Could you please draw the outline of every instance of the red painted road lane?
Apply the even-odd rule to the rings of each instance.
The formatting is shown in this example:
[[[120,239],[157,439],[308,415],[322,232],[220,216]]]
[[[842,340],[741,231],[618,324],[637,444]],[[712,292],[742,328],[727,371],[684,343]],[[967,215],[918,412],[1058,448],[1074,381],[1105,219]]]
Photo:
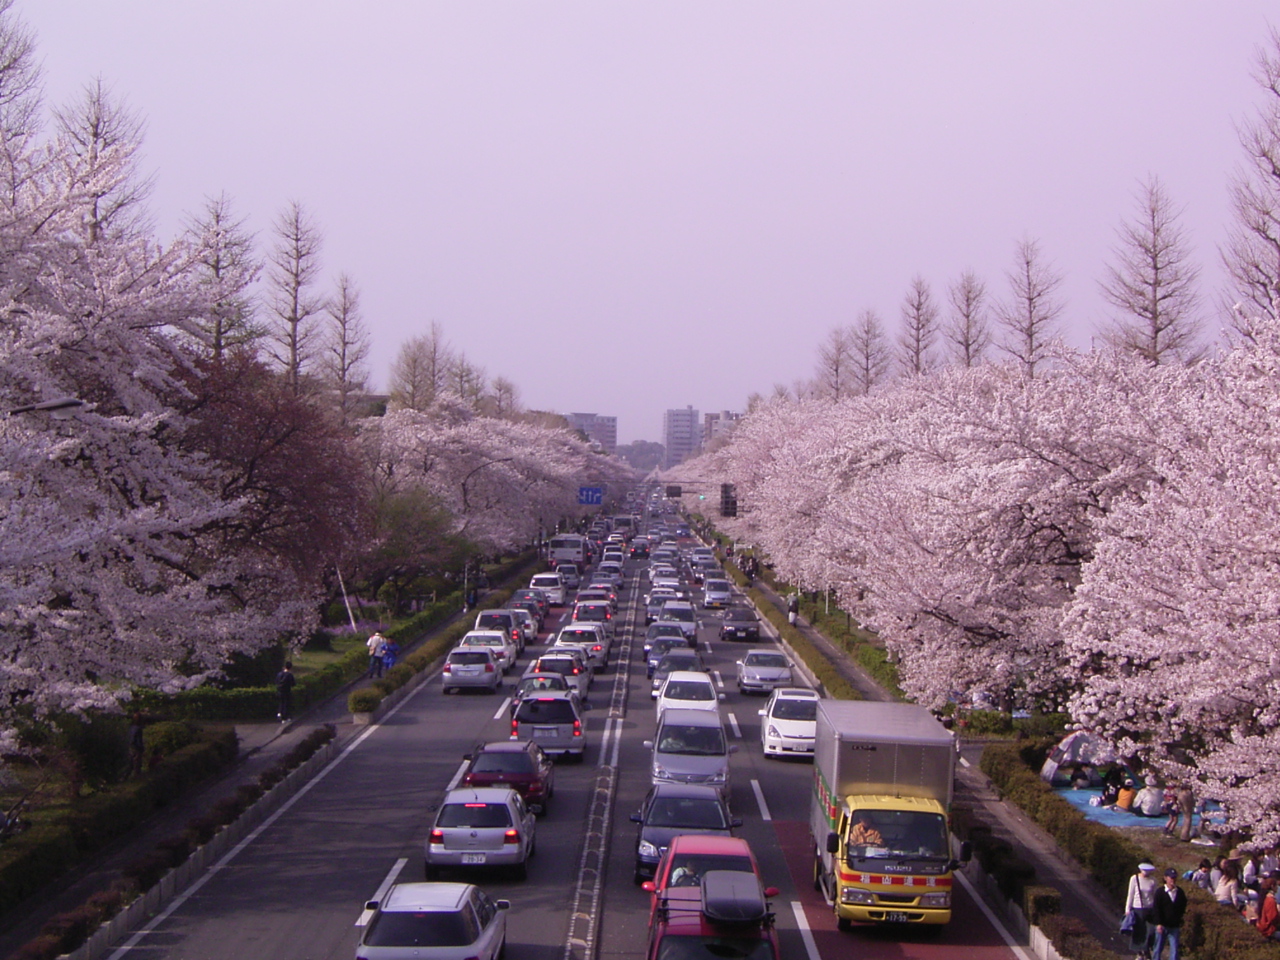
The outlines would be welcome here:
[[[953,886],[953,921],[936,937],[918,928],[909,929],[875,926],[857,926],[848,933],[837,931],[833,912],[820,893],[813,888],[813,856],[808,824],[802,821],[774,821],[774,828],[822,960],[842,960],[846,958],[891,958],[901,960],[1018,960],[1018,956],[1005,942],[964,887],[958,883]],[[781,905],[775,901],[775,910]]]

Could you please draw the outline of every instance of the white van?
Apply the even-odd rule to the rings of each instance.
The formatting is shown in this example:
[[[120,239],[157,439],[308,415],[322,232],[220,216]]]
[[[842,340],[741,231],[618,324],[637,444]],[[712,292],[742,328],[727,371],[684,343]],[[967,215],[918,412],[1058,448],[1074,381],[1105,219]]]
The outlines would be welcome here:
[[[566,595],[565,585],[560,574],[556,572],[535,574],[529,583],[530,588],[542,590],[547,595],[549,604],[563,606],[566,601]]]

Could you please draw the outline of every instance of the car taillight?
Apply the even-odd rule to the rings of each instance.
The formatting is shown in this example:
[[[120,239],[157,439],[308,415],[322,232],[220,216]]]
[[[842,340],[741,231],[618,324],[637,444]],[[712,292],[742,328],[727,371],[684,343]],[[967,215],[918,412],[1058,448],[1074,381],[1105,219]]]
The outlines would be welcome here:
[[[593,647],[593,652],[598,652],[602,650],[602,645],[596,643]]]
[[[444,841],[444,835],[443,830],[439,828],[435,828],[430,832],[429,842],[435,844],[442,844]]]
[[[511,724],[511,735],[513,738],[517,737],[519,729],[518,719],[513,718]]]
[[[572,671],[573,675],[578,675],[580,671],[576,666],[575,666]]]
[[[518,844],[520,841],[520,835],[517,829],[512,828],[507,830],[504,835],[504,844]]]
[[[581,721],[576,719],[575,719],[573,723],[573,736],[581,736]]]
[[[494,672],[494,666],[491,662],[485,664],[485,672],[490,673]]]
[[[443,668],[442,673],[451,673],[451,666],[447,661]]]

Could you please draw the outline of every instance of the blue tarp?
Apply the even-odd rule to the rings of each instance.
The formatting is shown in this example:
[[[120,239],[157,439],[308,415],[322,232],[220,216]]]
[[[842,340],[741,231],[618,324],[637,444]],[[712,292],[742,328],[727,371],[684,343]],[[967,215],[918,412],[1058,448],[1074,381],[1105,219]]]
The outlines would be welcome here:
[[[1167,816],[1163,814],[1155,817],[1148,817],[1121,811],[1114,811],[1105,807],[1089,805],[1090,798],[1100,796],[1102,791],[1093,789],[1074,789],[1067,788],[1055,788],[1055,792],[1081,811],[1089,819],[1103,824],[1109,827],[1137,827],[1162,828],[1167,821]],[[1193,826],[1199,826],[1201,818],[1198,814],[1193,817]],[[1208,811],[1210,823],[1214,820],[1214,809]]]

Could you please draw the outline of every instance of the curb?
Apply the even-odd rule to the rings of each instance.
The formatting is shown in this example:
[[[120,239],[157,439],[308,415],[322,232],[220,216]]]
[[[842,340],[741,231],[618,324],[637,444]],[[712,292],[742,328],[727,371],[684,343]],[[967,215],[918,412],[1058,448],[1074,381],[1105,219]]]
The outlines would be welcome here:
[[[331,761],[336,752],[336,740],[330,740],[306,761],[297,767],[235,820],[224,827],[205,844],[193,852],[188,859],[165,874],[156,885],[146,891],[110,920],[103,923],[79,948],[63,956],[71,960],[98,960],[120,941],[144,926],[176,897],[186,892],[199,878],[285,801],[295,794]]]

